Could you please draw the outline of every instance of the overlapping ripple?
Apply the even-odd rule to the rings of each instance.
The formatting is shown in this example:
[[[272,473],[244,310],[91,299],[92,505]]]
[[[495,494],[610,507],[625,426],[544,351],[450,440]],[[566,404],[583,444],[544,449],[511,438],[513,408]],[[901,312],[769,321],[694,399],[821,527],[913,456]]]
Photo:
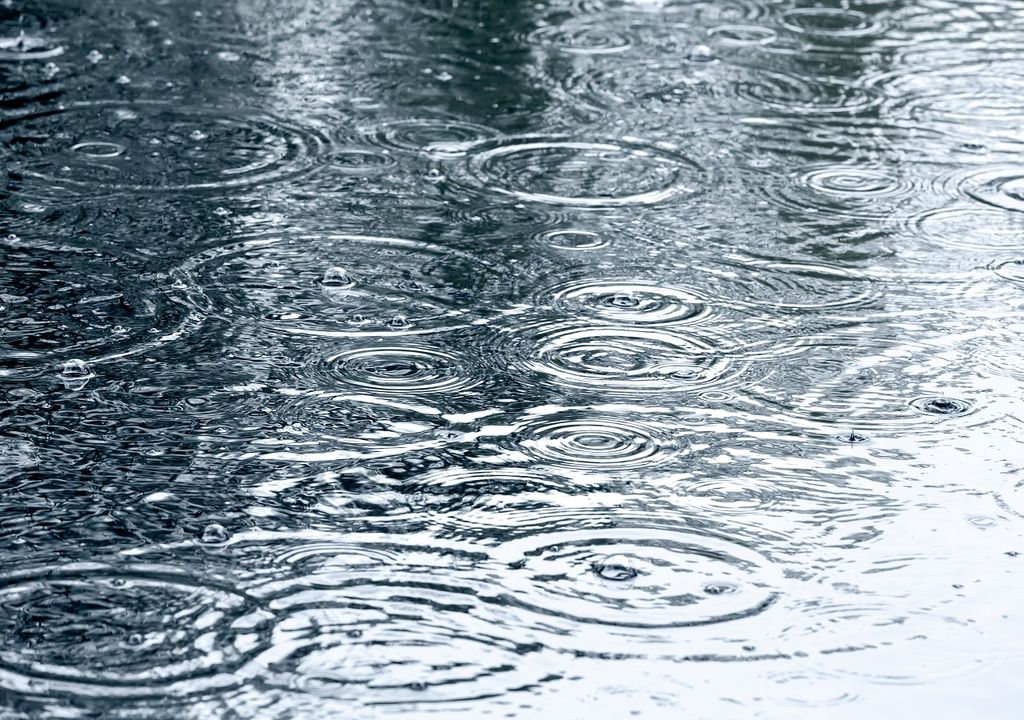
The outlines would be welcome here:
[[[6,609],[1,621],[6,642],[0,653],[0,686],[12,691],[57,693],[99,697],[193,693],[237,684],[254,672],[256,658],[266,647],[266,629],[273,615],[256,599],[222,581],[192,576],[173,567],[146,565],[111,566],[98,563],[82,563],[4,573],[0,581],[0,603]]]
[[[739,544],[711,536],[659,529],[617,528],[544,533],[502,544],[499,556],[516,563],[505,582],[509,594],[524,607],[538,613],[583,623],[647,629],[708,625],[740,620],[769,610],[777,594],[766,573],[767,559]]]
[[[670,325],[701,322],[711,311],[708,302],[697,293],[686,289],[627,279],[610,279],[606,280],[585,280],[561,285],[546,292],[545,296],[549,297],[553,308],[568,317],[585,315],[604,322],[645,325]]]
[[[55,186],[80,194],[117,191],[151,191],[224,190],[240,186],[280,182],[312,167],[327,142],[319,133],[269,116],[210,107],[186,107],[170,102],[112,101],[76,102],[26,115],[2,130],[3,148],[20,158],[14,169],[27,182]]]
[[[480,294],[498,293],[507,286],[507,278],[489,263],[466,252],[407,239],[345,234],[293,234],[251,238],[199,253],[182,266],[180,273],[189,285],[190,300],[195,307],[223,319],[248,319],[279,332],[326,337],[393,336],[425,333],[466,326],[482,318],[467,311]]]
[[[0,304],[6,323],[0,334],[0,375],[61,368],[67,360],[104,361],[142,352],[156,345],[173,341],[196,326],[198,320],[182,306],[183,289],[160,275],[140,272],[122,259],[96,250],[80,251],[68,246],[25,240],[13,235],[0,240]]]
[[[572,321],[559,322],[539,322],[518,327],[509,340],[513,342],[514,362],[525,370],[561,387],[571,387],[603,393],[692,392],[726,386],[736,382],[743,373],[744,365],[729,355],[732,348],[712,334],[693,332],[679,332],[656,328],[595,326]]]

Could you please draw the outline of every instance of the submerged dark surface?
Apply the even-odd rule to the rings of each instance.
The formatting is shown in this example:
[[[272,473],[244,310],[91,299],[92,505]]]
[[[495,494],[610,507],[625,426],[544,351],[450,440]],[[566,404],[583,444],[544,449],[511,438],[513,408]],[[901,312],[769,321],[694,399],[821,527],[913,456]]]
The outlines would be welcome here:
[[[1020,603],[1024,570],[1024,416],[1021,411],[1024,315],[1024,2],[616,2],[209,0],[0,2],[0,135],[5,161],[0,264],[0,718],[129,718],[526,717],[765,718],[1018,718],[1024,657]]]

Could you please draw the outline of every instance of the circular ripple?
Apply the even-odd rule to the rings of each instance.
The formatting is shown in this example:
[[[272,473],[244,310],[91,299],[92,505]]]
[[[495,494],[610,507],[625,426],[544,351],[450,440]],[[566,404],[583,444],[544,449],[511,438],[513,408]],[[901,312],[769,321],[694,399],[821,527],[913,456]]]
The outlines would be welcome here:
[[[848,218],[878,220],[889,218],[898,211],[899,206],[915,196],[915,187],[883,168],[841,164],[813,166],[799,175],[795,186],[788,186],[781,190],[769,193],[769,200],[782,205],[796,213],[805,214],[814,213],[816,218]]]
[[[747,69],[736,84],[736,93],[741,97],[763,106],[797,115],[814,114],[858,113],[879,104],[882,99],[876,88],[870,87],[859,87],[836,78],[803,76],[759,69]]]
[[[561,25],[551,25],[540,27],[528,35],[527,40],[530,45],[555,49],[560,52],[572,55],[591,55],[614,54],[624,52],[632,47],[633,43],[629,36],[612,28],[606,23],[568,23]]]
[[[596,232],[587,230],[566,228],[544,231],[538,235],[538,239],[543,243],[560,250],[595,250],[608,246],[611,242],[608,237]]]
[[[16,35],[0,38],[0,61],[15,62],[24,61],[45,60],[57,57],[64,53],[64,47],[56,43],[53,39],[44,36],[20,32]]]
[[[38,693],[42,690],[103,697],[191,692],[238,683],[251,669],[246,667],[265,646],[266,628],[272,616],[251,597],[222,583],[194,578],[172,568],[157,566],[115,567],[89,563],[8,574],[0,580],[0,604],[6,609],[0,620],[5,640],[0,653],[0,685],[10,690]]]
[[[766,308],[778,311],[801,313],[805,312],[868,307],[880,297],[869,277],[853,270],[820,263],[807,263],[785,260],[773,260],[735,255],[726,257],[708,269],[708,273],[724,275],[733,292],[730,296],[738,299],[721,301],[738,308]]]
[[[779,484],[766,479],[746,477],[730,477],[726,478],[707,478],[687,482],[679,493],[685,498],[687,506],[714,513],[741,514],[763,512],[779,504],[781,494]]]
[[[475,570],[485,556],[439,540],[429,546],[403,542],[392,535],[364,536],[349,533],[329,542],[305,543],[299,548],[292,539],[273,571],[258,591],[279,614],[274,637],[275,660],[266,677],[268,685],[296,689],[318,698],[350,700],[370,706],[452,702],[506,695],[511,689],[536,683],[537,677],[525,674],[536,670],[536,663],[523,658],[539,647],[519,644],[508,632],[507,619],[485,605],[492,588]],[[252,547],[263,556],[274,548]]]
[[[723,44],[742,46],[768,45],[775,41],[779,35],[773,30],[765,26],[744,24],[721,24],[708,29],[707,34]]]
[[[1004,166],[983,170],[969,175],[962,179],[960,187],[967,195],[981,202],[999,209],[1024,213],[1024,168],[1017,166]]]
[[[611,392],[688,391],[704,390],[732,381],[740,371],[721,346],[700,336],[678,334],[651,328],[625,328],[560,325],[538,327],[532,355],[525,359],[526,367],[562,385]]]
[[[987,207],[957,205],[950,207],[931,210],[921,213],[914,218],[913,223],[920,236],[945,246],[973,250],[989,251],[1024,250],[1024,217]]]
[[[280,332],[328,337],[409,335],[462,327],[485,316],[478,305],[491,293],[503,290],[503,277],[485,262],[463,252],[403,239],[340,234],[294,235],[256,238],[212,249],[196,256],[179,270],[190,286],[190,300],[197,307],[228,320],[249,318]],[[351,284],[324,283],[325,276],[342,271]]]
[[[513,139],[478,148],[468,160],[469,189],[489,191],[527,201],[567,206],[590,207],[606,207],[654,204],[678,195],[693,193],[702,185],[703,169],[691,160],[677,153],[633,142],[620,141],[604,143],[595,143],[535,137]]]
[[[911,401],[911,407],[920,412],[932,415],[966,415],[974,410],[973,406],[968,402],[954,398],[939,396],[931,396],[929,397],[922,397]]]
[[[333,379],[354,389],[376,393],[402,396],[453,392],[471,387],[483,381],[467,375],[458,357],[426,346],[382,346],[348,350],[327,358],[327,374]]]
[[[671,628],[724,623],[761,614],[773,604],[776,594],[764,578],[770,562],[750,549],[719,538],[657,529],[616,528],[546,533],[503,544],[498,551],[516,564],[504,579],[508,591],[518,603],[539,613],[582,623],[631,628]],[[594,569],[606,567],[609,556],[615,559],[614,565],[628,572],[616,572],[617,579],[610,579]]]
[[[606,472],[650,467],[668,462],[680,451],[680,440],[661,427],[625,416],[570,412],[542,418],[529,424],[513,436],[521,448],[538,460],[560,466]]]
[[[382,172],[396,165],[396,160],[385,151],[377,151],[370,149],[350,147],[351,148],[340,148],[332,152],[326,160],[331,169],[337,172],[356,175],[367,175]]]
[[[959,385],[964,381],[962,368],[971,366],[965,350],[944,353],[934,344],[902,343],[864,338],[852,335],[815,339],[813,345],[807,344],[788,366],[786,376],[779,376],[773,384],[754,382],[745,397],[761,405],[760,415],[786,423],[800,430],[827,433],[839,442],[854,444],[866,441],[879,434],[949,432],[960,426],[969,416],[971,425],[987,422],[999,409],[992,406],[987,413],[973,413],[971,405],[939,395],[923,395],[922,378],[928,378],[928,386]]]
[[[904,71],[884,79],[884,87],[894,114],[925,126],[943,124],[948,134],[957,136],[962,140],[964,135],[975,136],[996,130],[1002,132],[1015,130],[1017,120],[1024,111],[1024,75],[1017,64],[965,63],[924,70],[919,66],[912,72]],[[925,58],[924,62],[934,66],[934,59]]]
[[[421,118],[390,122],[366,131],[370,140],[386,148],[403,152],[421,153],[437,159],[451,159],[466,156],[475,144],[493,138],[497,131],[482,125],[449,119],[437,119]]]
[[[865,13],[850,9],[817,7],[819,8],[797,8],[782,12],[781,22],[784,27],[796,33],[837,39],[861,37],[879,32],[880,25]]]
[[[649,325],[673,324],[698,321],[709,314],[709,308],[704,299],[693,292],[682,289],[626,280],[588,280],[562,286],[550,292],[554,307],[569,316],[585,315],[603,321]]]
[[[122,259],[94,251],[76,252],[73,248],[51,247],[10,238],[0,241],[0,304],[5,321],[0,333],[0,375],[49,364],[58,370],[67,360],[76,359],[98,362],[137,353],[178,338],[197,321],[178,303],[179,290],[168,282],[132,268]]]
[[[12,126],[15,134],[6,136],[4,145],[25,175],[84,193],[100,190],[193,190],[222,189],[282,180],[310,167],[326,142],[317,135],[268,116],[206,107],[188,107],[164,102],[109,102],[79,103],[24,117]],[[88,151],[102,147],[101,153]]]
[[[1013,259],[991,264],[990,267],[998,276],[1006,280],[1016,283],[1024,283],[1024,260],[1018,259]]]

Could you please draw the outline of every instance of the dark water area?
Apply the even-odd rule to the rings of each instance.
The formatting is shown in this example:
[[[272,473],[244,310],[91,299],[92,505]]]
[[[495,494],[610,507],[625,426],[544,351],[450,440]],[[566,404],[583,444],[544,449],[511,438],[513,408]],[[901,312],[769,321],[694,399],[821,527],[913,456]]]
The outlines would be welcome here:
[[[811,719],[1021,717],[1024,574],[1024,2],[725,0],[230,0],[0,0],[0,581],[0,719],[573,718]]]

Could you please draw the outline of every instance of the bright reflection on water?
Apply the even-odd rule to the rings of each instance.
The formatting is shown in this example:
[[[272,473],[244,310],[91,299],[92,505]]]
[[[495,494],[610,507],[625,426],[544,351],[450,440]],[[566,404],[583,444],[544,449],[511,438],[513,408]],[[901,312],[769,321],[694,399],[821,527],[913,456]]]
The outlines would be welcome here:
[[[426,717],[808,719],[1019,717],[1024,629],[1024,466],[1021,338],[1024,331],[1024,2],[729,0],[335,0],[3,0],[0,4],[0,137],[5,161],[0,267],[0,718],[331,718]]]

